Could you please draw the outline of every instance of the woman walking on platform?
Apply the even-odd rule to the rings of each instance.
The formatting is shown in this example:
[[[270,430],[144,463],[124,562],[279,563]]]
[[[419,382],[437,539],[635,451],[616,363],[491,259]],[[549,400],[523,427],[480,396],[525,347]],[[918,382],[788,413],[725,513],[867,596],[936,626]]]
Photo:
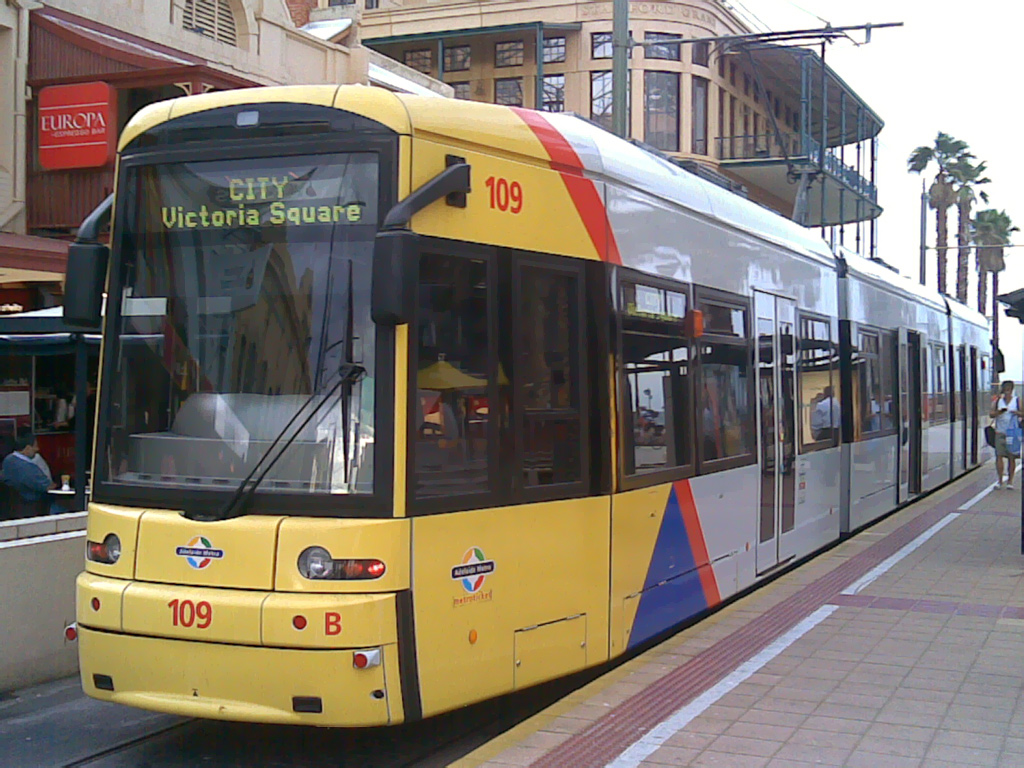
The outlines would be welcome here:
[[[1011,429],[1019,429],[1020,409],[1018,399],[1014,392],[1014,383],[1010,380],[1004,380],[1001,385],[1001,395],[994,400],[990,416],[994,419],[996,464],[998,479],[995,487],[1008,489],[1012,488],[1015,469],[1016,453],[1010,450],[1007,439],[1007,432]],[[1007,480],[1003,483],[1003,467],[1004,459],[1008,461],[1008,471]]]

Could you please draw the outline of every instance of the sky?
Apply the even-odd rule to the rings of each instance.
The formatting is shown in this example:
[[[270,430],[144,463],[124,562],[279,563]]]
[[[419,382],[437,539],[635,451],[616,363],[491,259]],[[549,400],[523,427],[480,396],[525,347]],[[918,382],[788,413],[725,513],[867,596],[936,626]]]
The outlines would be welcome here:
[[[903,22],[903,27],[873,31],[871,44],[857,46],[848,41],[838,41],[827,48],[826,61],[886,123],[879,138],[877,180],[883,213],[879,220],[878,255],[907,275],[918,278],[921,176],[906,172],[906,160],[915,147],[932,143],[939,130],[967,142],[978,159],[986,161],[992,183],[984,187],[991,199],[986,206],[1004,210],[1024,230],[1024,196],[1015,180],[1024,179],[1024,157],[1018,119],[1022,42],[1018,31],[1024,26],[1024,6],[1004,0],[975,0],[969,3],[934,0],[725,0],[725,4],[750,11],[773,30],[802,29],[823,26],[822,18],[834,26]],[[1000,316],[1000,346],[1006,359],[1006,377],[1022,381],[1022,331],[1017,320]],[[1024,248],[1006,250],[1007,269],[1000,275],[1000,294],[1024,287]],[[977,308],[977,291],[972,252],[968,304]],[[955,293],[956,251],[949,251],[949,292]],[[937,282],[933,250],[929,254],[927,281],[933,288]],[[935,218],[929,210],[928,246],[935,246]],[[948,219],[951,245],[955,245],[956,214],[953,208]],[[1013,244],[1024,244],[1024,233],[1015,234]],[[863,33],[851,34],[857,42],[863,41]],[[924,173],[929,185],[935,172]]]

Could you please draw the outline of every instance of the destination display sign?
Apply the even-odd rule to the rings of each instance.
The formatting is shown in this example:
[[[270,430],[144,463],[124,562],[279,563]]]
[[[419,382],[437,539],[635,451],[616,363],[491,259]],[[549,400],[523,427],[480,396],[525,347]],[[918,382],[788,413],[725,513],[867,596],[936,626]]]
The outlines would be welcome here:
[[[159,229],[169,232],[264,227],[299,227],[309,225],[347,226],[376,221],[377,179],[375,157],[367,155],[335,155],[322,157],[275,158],[268,161],[251,160],[188,164],[166,167],[159,175]]]

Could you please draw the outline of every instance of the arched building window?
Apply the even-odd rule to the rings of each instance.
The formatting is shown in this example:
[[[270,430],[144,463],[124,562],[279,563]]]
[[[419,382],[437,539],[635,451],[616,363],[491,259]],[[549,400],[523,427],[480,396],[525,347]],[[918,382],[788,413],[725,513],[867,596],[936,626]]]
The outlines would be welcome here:
[[[183,0],[183,28],[232,46],[237,46],[237,31],[235,15],[229,0]]]

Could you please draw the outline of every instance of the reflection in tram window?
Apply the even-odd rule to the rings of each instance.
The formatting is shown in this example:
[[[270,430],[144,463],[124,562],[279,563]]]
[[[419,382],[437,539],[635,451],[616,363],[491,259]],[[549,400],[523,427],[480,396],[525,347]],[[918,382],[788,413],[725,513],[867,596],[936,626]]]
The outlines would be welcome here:
[[[853,380],[854,414],[854,440],[868,436],[875,436],[893,429],[893,398],[891,390],[891,374],[886,367],[890,362],[891,343],[877,332],[861,330],[859,334],[859,344],[853,351],[854,376]]]
[[[931,387],[929,397],[931,403],[930,414],[930,424],[942,424],[947,422],[949,418],[947,397],[948,389],[948,370],[946,356],[946,346],[938,344],[932,344],[930,358],[932,365],[932,374],[930,378]]]
[[[623,393],[625,401],[622,411],[625,473],[629,475],[692,465],[692,441],[689,416],[690,390],[689,348],[684,329],[689,300],[682,285],[678,290],[626,282],[622,286],[622,311],[620,319],[622,329]]]
[[[835,356],[829,321],[802,315],[800,322],[799,388],[801,434],[801,447],[804,452],[831,447],[838,443],[841,420],[841,412],[838,391],[838,377],[834,374]]]
[[[580,448],[580,399],[579,278],[575,274],[557,273],[525,265],[520,274],[521,293],[519,323],[521,330],[517,376],[520,380],[523,403],[523,482],[526,487],[575,482],[582,480]]]
[[[754,432],[752,428],[752,409],[750,399],[750,353],[745,345],[703,343],[701,359],[702,460],[706,462],[721,459],[739,457],[754,453]]]
[[[710,334],[739,337],[745,337],[745,311],[741,308],[712,301],[703,301],[700,307],[703,313],[703,327],[705,333]]]
[[[689,349],[681,340],[649,335],[626,333],[623,337],[623,356],[627,384],[628,412],[632,428],[627,434],[632,437],[632,455],[626,455],[627,473],[640,473],[668,467],[686,466],[692,463],[686,416],[687,410],[689,379],[688,361]]]
[[[420,268],[417,387],[419,411],[416,427],[416,493],[421,496],[451,495],[486,492],[488,488],[488,354],[490,342],[487,324],[487,270],[485,261],[426,254],[422,258]]]

